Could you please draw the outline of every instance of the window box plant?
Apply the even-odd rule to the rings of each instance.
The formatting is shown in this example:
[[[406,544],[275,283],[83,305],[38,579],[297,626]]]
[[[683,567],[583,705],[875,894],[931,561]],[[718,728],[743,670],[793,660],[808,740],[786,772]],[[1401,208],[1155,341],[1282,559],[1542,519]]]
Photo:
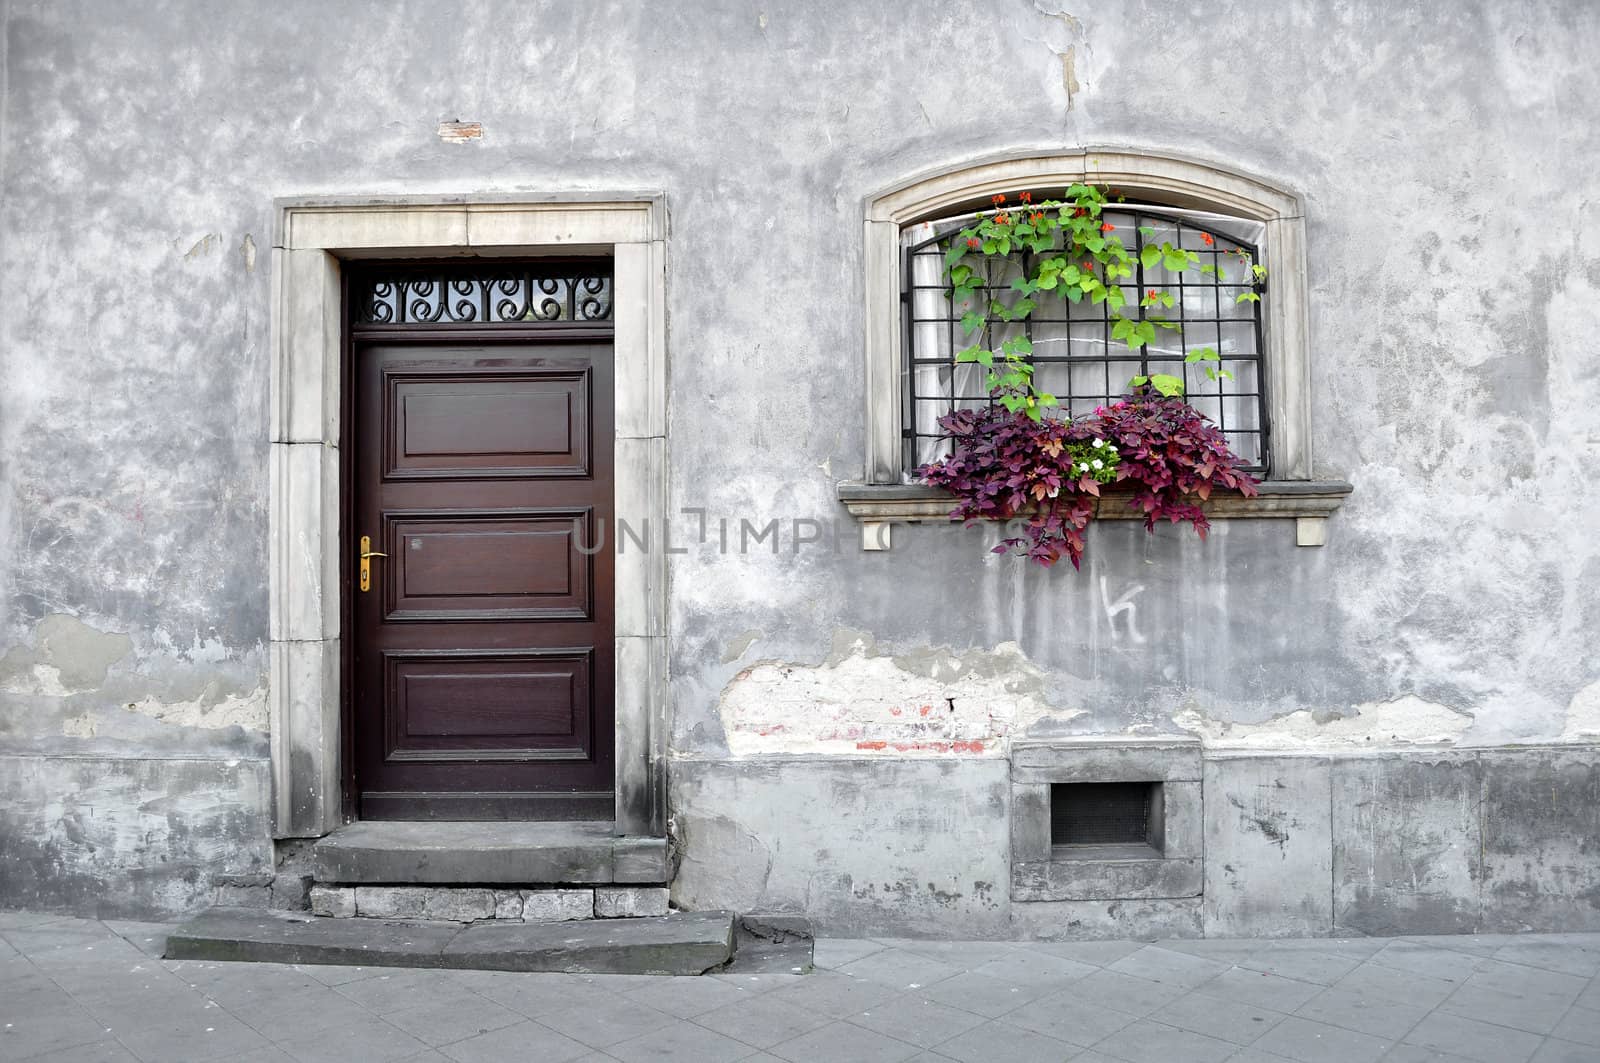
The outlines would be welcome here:
[[[1054,396],[1035,386],[1029,337],[1016,329],[992,348],[983,343],[992,322],[1024,323],[1043,298],[1105,304],[1109,338],[1125,344],[1135,360],[1155,340],[1158,329],[1181,332],[1181,325],[1162,315],[1177,299],[1166,287],[1151,287],[1130,299],[1136,260],[1102,216],[1111,197],[1107,190],[1075,183],[1062,199],[1035,203],[1027,192],[1009,206],[1003,195],[951,240],[944,267],[965,336],[980,340],[956,353],[956,360],[985,366],[988,405],[954,411],[939,421],[953,443],[949,456],[916,469],[916,477],[955,496],[952,520],[1020,520],[1020,533],[1002,540],[995,552],[1018,552],[1048,567],[1065,555],[1077,568],[1103,487],[1131,488],[1131,504],[1143,513],[1147,530],[1162,520],[1188,523],[1203,537],[1209,525],[1200,503],[1218,489],[1254,496],[1257,484],[1216,426],[1185,401],[1183,379],[1158,373],[1133,376],[1126,397],[1074,419]],[[1169,243],[1146,242],[1139,250],[1139,265],[1173,276],[1192,270],[1215,276],[1220,267]],[[1003,295],[991,289],[982,259],[1004,258],[1028,250],[1030,265]],[[1188,351],[1183,359],[1214,380],[1227,374],[1214,347]],[[1266,274],[1260,265],[1243,261],[1251,286],[1236,298],[1259,301],[1255,287]]]

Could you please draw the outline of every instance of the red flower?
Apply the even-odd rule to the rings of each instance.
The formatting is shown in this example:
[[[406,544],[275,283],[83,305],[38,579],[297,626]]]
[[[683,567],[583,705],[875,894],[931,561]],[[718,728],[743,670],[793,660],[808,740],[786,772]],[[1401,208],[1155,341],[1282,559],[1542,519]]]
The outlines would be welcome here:
[[[1147,298],[1151,299],[1155,299],[1157,295],[1156,289],[1151,289],[1147,291]]]
[[[996,224],[1010,224],[1010,218],[1008,213],[999,213],[995,215],[994,220]]]
[[[1022,192],[1019,197],[1023,203],[1032,203],[1032,195],[1028,192]]]
[[[1044,218],[1044,213],[1036,211],[1030,214],[1029,217],[1030,222],[1037,224],[1041,222]]]
[[[992,198],[992,202],[996,207],[1005,202],[1006,198],[1003,194],[997,194]]]
[[[975,250],[981,247],[981,241],[975,237],[967,239],[967,248]]]
[[[1214,239],[1211,234],[1202,232],[1201,237],[1202,241],[1208,246],[1214,245]]]
[[[1109,232],[1114,231],[1116,227],[1112,223],[1107,222],[1102,224],[1101,229],[1102,232]]]
[[[1086,261],[1082,263],[1082,268],[1086,271],[1092,272],[1095,264],[1091,261]]]

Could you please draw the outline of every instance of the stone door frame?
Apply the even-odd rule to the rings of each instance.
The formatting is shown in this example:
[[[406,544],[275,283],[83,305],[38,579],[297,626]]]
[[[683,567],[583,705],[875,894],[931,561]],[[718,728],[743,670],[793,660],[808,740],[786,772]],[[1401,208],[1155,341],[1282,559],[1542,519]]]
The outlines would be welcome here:
[[[343,823],[341,684],[341,495],[339,445],[345,386],[342,262],[355,259],[603,253],[612,254],[616,360],[615,513],[635,527],[664,526],[667,505],[665,292],[667,215],[662,193],[630,193],[530,199],[514,196],[385,197],[297,197],[276,200],[272,259],[269,609],[270,673],[268,686],[275,837],[320,837]],[[616,681],[616,832],[660,836],[665,830],[666,571],[664,554],[649,549],[620,553],[615,560]]]

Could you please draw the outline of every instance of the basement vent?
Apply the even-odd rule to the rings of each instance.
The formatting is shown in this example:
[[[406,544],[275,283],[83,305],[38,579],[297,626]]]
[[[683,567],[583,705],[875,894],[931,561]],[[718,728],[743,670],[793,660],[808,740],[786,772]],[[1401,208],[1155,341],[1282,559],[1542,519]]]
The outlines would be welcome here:
[[[1152,809],[1160,809],[1160,783],[1138,782],[1134,783],[1076,783],[1051,785],[1051,842],[1053,846],[1138,844],[1159,846],[1161,831],[1152,817]]]

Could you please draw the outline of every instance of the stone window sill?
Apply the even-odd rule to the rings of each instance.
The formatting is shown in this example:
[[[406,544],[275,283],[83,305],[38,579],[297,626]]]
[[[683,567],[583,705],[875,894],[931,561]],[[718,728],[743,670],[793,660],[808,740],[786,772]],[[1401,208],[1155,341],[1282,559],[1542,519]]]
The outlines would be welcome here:
[[[1297,546],[1322,546],[1326,540],[1326,519],[1340,507],[1353,488],[1347,481],[1326,480],[1322,481],[1267,481],[1260,484],[1258,495],[1251,499],[1231,492],[1215,494],[1200,505],[1210,519],[1294,519]],[[838,498],[861,524],[863,550],[887,550],[892,544],[890,527],[896,523],[949,523],[953,500],[949,492],[923,484],[870,484],[848,480],[837,485]],[[1131,492],[1110,489],[1096,505],[1096,519],[1143,520],[1144,514],[1130,505]]]

